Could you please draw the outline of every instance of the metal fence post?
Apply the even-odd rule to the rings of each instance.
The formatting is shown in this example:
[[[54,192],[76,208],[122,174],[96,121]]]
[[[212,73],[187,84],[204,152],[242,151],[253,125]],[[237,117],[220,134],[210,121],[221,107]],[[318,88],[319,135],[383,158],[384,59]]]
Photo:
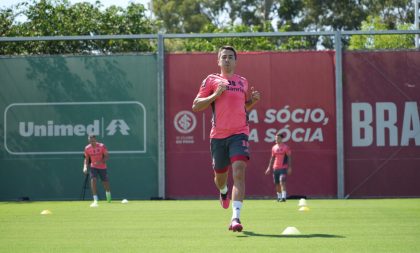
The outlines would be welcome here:
[[[418,30],[419,28],[419,21],[420,23],[419,17],[420,7],[419,9],[420,0],[413,0],[414,7],[415,21],[414,19],[415,30]],[[416,34],[415,37],[415,46],[418,50],[419,46],[419,34]]]
[[[342,199],[344,198],[344,144],[343,115],[343,86],[342,77],[343,73],[342,68],[342,49],[341,32],[336,30],[335,35],[335,68],[336,90],[336,119],[337,153],[337,198]]]
[[[159,33],[158,36],[158,50],[157,54],[158,74],[157,81],[158,79],[158,99],[157,103],[158,113],[158,192],[159,198],[165,199],[165,137],[165,101],[165,82],[164,73],[165,69],[164,62],[164,38],[163,34]]]

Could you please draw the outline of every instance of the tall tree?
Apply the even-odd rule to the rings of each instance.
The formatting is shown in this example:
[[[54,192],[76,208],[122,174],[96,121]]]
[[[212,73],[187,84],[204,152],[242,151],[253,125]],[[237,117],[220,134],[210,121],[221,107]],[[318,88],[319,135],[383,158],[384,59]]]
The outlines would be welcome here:
[[[348,0],[344,1],[330,0],[277,0],[275,3],[280,26],[286,24],[294,24],[294,28],[298,28],[299,30],[314,31],[337,30],[357,30],[361,28],[362,22],[366,20],[368,16],[379,16],[385,22],[388,29],[395,29],[397,21],[401,22],[412,23],[414,19],[413,15],[414,14],[412,0],[378,0],[374,1],[368,0]]]
[[[172,33],[188,33],[193,32],[197,33],[201,31],[203,27],[211,23],[210,13],[216,13],[216,11],[210,12],[209,11],[205,12],[203,9],[203,5],[201,1],[195,0],[152,0],[152,10],[157,19],[163,21],[163,27],[165,32]]]
[[[99,0],[94,4],[86,3],[69,4],[69,0],[29,0],[6,9],[0,9],[0,36],[51,36],[76,35],[151,34],[161,31],[168,33],[209,33],[232,32],[302,31],[357,30],[367,25],[362,22],[370,23],[368,16],[378,17],[383,29],[398,29],[403,25],[412,23],[414,19],[412,0],[348,0],[344,1],[330,0],[151,0],[154,18],[146,17],[146,11],[143,5],[131,3],[127,8],[112,6],[104,9]],[[154,50],[155,45],[146,40],[111,40],[107,41],[73,41],[1,43],[0,54],[25,54],[32,53],[41,54],[76,53],[105,53]],[[286,37],[266,39],[252,38],[234,40],[244,50],[262,49],[267,50],[314,49],[321,44],[328,49],[334,47],[331,37],[312,37]],[[220,43],[224,40],[177,40],[167,41],[168,48],[175,50],[214,50],[210,42]],[[345,40],[346,46],[349,40]]]
[[[351,30],[360,28],[361,22],[366,18],[367,14],[357,0],[340,1],[332,0],[304,0],[303,17],[302,23],[307,30],[315,31],[330,30]]]
[[[207,26],[211,24],[221,29],[230,26],[238,25],[257,26],[264,26],[267,21],[271,21],[274,7],[274,0],[152,0],[152,10],[157,19],[163,20],[164,30],[171,33],[178,32],[188,33],[191,32],[201,32]]]
[[[360,50],[383,49],[410,49],[415,48],[414,35],[405,34],[403,35],[355,35],[351,36],[348,49],[353,50]],[[361,30],[366,31],[387,30],[387,23],[383,21],[384,16],[369,16],[366,21],[363,21]],[[412,24],[401,24],[397,24],[396,29],[401,30],[408,30]]]
[[[273,12],[274,2],[273,0],[228,0],[225,9],[225,11],[229,13],[229,16],[232,21],[238,20],[241,24],[249,26],[262,26],[266,21],[271,21]]]
[[[71,5],[68,0],[32,0],[32,2],[24,2],[11,8],[0,10],[0,18],[1,36],[24,36],[28,37],[43,36],[99,35],[138,34],[148,34],[156,32],[156,26],[153,21],[146,17],[146,10],[143,5],[131,3],[127,8],[113,6],[103,9],[101,4],[98,0],[95,4],[84,2]],[[143,40],[112,40],[108,41],[49,41],[33,42],[11,43],[2,43],[0,50],[0,54],[52,54],[75,53],[105,53],[135,51],[148,51],[152,50],[154,46],[149,41]],[[23,21],[19,21],[24,17]]]
[[[408,23],[413,22],[413,6],[411,0],[379,0],[375,1],[367,0],[348,0],[344,1],[328,0],[278,0],[275,2],[278,18],[278,30],[282,28],[291,31],[303,30],[304,31],[321,31],[344,30],[358,30],[362,28],[362,22],[367,20],[368,16],[378,16],[384,24],[383,29],[397,29],[397,24]],[[333,48],[333,40],[329,37],[322,37],[316,43],[322,45],[327,48]],[[344,40],[346,45],[348,40]]]
[[[304,5],[303,1],[299,0],[277,0],[275,4],[275,10],[277,13],[277,28],[283,28],[289,31],[300,31],[304,29],[303,25],[299,23],[303,17],[303,11]]]
[[[414,18],[414,5],[412,0],[378,0],[374,1],[366,0],[360,0],[362,5],[364,5],[368,13],[368,16],[375,17],[375,16],[380,18],[380,22],[382,22],[385,24],[384,29],[397,29],[398,24],[409,23],[413,24]],[[367,21],[367,19],[364,20]]]

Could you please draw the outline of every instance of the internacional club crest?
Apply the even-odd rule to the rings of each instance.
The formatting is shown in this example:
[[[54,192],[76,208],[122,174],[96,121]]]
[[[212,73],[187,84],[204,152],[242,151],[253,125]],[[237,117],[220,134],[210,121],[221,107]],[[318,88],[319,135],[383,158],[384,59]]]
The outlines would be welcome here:
[[[192,112],[188,111],[179,111],[175,116],[174,121],[174,125],[177,131],[183,134],[186,134],[191,132],[195,129],[197,122],[195,115]]]

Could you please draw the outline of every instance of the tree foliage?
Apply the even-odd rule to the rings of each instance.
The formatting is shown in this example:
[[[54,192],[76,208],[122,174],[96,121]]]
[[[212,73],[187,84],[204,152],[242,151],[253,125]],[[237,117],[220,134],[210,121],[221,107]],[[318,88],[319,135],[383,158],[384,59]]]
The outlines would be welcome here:
[[[349,50],[361,50],[384,49],[407,49],[414,48],[414,35],[404,34],[406,35],[353,35],[350,39]],[[362,28],[361,30],[365,31],[386,30],[386,23],[378,16],[369,16],[367,20],[362,22]],[[396,24],[396,30],[409,30],[409,25],[407,24]]]
[[[361,30],[363,22],[368,22],[368,16],[378,16],[384,25],[382,29],[397,29],[397,23],[410,24],[414,21],[412,0],[349,0],[345,1],[329,0],[218,0],[214,1],[206,0],[152,0],[153,6],[153,12],[157,18],[162,20],[164,25],[164,31],[171,32],[217,32],[243,30],[248,32],[273,30],[278,31],[323,31],[346,30]],[[280,39],[274,44],[275,48],[312,48],[317,45],[321,45],[326,48],[334,48],[332,38],[327,37],[311,38],[297,38]],[[189,23],[194,14],[200,16],[202,22],[196,22],[194,27]],[[209,31],[208,27],[215,27]],[[266,26],[271,25],[271,29]],[[347,45],[348,41],[343,41]]]
[[[146,17],[144,5],[131,3],[127,8],[113,6],[103,9],[99,1],[94,4],[84,2],[71,5],[68,0],[43,0],[37,1],[33,0],[33,3],[25,2],[4,10],[0,10],[0,36],[7,37],[67,36],[86,35],[107,35],[130,34],[150,34],[156,32],[156,26],[153,21]],[[78,53],[108,53],[132,51],[149,51],[153,49],[153,45],[149,41],[135,40],[110,40],[106,41],[52,41],[9,43],[2,43],[0,54],[55,54]],[[17,21],[19,17],[24,17],[25,21]]]
[[[395,29],[396,21],[410,23],[414,21],[412,0],[348,0],[344,1],[330,0],[213,0],[151,0],[153,6],[152,11],[158,19],[163,20],[165,29],[169,32],[201,32],[197,27],[203,28],[210,23],[218,27],[238,25],[255,26],[262,26],[268,22],[273,22],[275,30],[285,26],[294,31],[320,31],[343,30],[356,30],[361,28],[362,21],[366,20],[368,16],[379,16],[385,22],[388,29]],[[201,21],[194,25],[190,22],[195,22]],[[220,22],[223,18],[224,22]]]
[[[210,17],[205,14],[203,8],[205,4],[195,0],[172,0],[168,1],[164,0],[153,0],[152,3],[152,9],[158,20],[162,21],[164,27],[164,31],[170,33],[182,33],[199,32],[207,25],[211,23]]]
[[[217,51],[220,46],[227,45],[234,45],[237,50],[242,51],[269,50],[275,50],[277,41],[275,39],[264,37],[237,37],[233,38],[207,38],[199,39],[179,40],[171,43],[170,39],[167,44],[168,51]],[[233,26],[229,28],[223,28],[221,29],[211,25],[205,28],[202,32],[209,33],[234,33],[257,32],[262,32],[256,29],[256,27],[251,27],[243,25],[239,25]]]
[[[152,16],[147,16],[145,7],[140,4],[130,3],[127,8],[112,6],[105,9],[99,0],[94,4],[84,2],[71,5],[68,0],[29,0],[6,9],[0,9],[0,37],[18,37],[92,35],[153,34],[158,32],[171,33],[220,33],[288,31],[320,31],[374,29],[384,30],[393,29],[410,29],[414,19],[414,7],[411,0],[348,0],[344,1],[330,0],[151,0]],[[333,48],[333,40],[329,37],[305,37],[289,37],[269,38],[257,37],[249,38],[166,40],[166,48],[171,51],[215,51],[220,44],[233,44],[240,50],[289,50],[316,49],[321,45],[325,48]],[[109,40],[105,41],[52,41],[1,43],[0,54],[32,54],[107,53],[146,51],[155,51],[156,45],[148,40]],[[377,37],[359,36],[344,41],[345,46],[351,44],[351,48],[402,47],[413,47],[410,43],[412,36],[401,37],[390,35]]]
[[[164,25],[165,32],[175,33],[179,32],[183,33],[200,32],[211,24],[220,29],[231,28],[235,25],[258,26],[263,26],[267,21],[271,21],[271,16],[273,9],[274,0],[151,0],[152,4],[152,10],[157,19],[162,20]]]

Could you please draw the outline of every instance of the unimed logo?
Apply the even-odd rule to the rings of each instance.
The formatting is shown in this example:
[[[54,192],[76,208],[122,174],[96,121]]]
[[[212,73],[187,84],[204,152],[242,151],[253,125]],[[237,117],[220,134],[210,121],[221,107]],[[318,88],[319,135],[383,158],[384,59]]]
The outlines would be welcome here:
[[[92,123],[87,125],[79,124],[74,125],[70,124],[55,124],[53,120],[48,120],[46,124],[36,124],[33,122],[19,122],[19,134],[24,137],[56,137],[71,136],[102,135],[100,129],[102,129],[101,124],[99,119],[94,119]],[[106,135],[111,136],[115,135],[117,133],[124,135],[129,135],[130,128],[127,124],[123,119],[114,119],[106,126]]]
[[[36,136],[34,137],[69,136],[80,136],[91,135],[91,134],[95,135],[99,135],[99,129],[100,125],[99,120],[94,120],[92,124],[87,125],[79,124],[75,125],[67,124],[54,124],[54,121],[50,120],[44,125],[38,125],[33,122],[19,122],[19,134],[24,137],[29,137]]]
[[[107,145],[110,153],[146,153],[146,109],[142,103],[135,101],[117,101],[111,102],[37,103],[23,103],[11,104],[4,110],[4,147],[12,155],[36,155],[41,154],[45,155],[60,154],[82,154],[84,146],[87,145],[87,135],[97,135],[99,140]]]

